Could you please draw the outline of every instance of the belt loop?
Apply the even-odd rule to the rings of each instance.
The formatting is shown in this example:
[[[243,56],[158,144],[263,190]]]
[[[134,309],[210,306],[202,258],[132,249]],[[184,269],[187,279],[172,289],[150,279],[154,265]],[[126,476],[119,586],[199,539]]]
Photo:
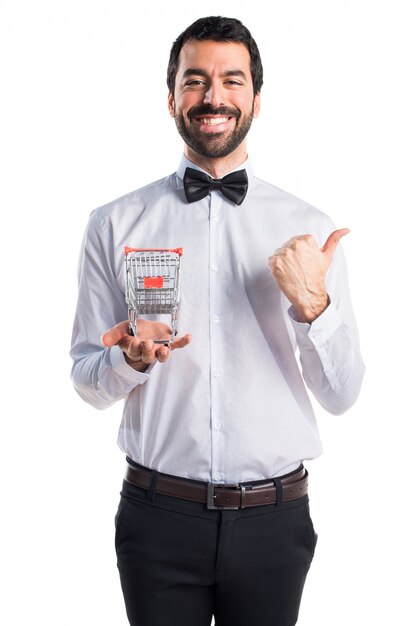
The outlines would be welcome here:
[[[241,493],[240,504],[240,508],[242,509],[246,508],[246,493],[247,487],[243,485],[241,485]]]
[[[276,507],[280,506],[282,505],[283,497],[283,490],[282,486],[281,479],[280,477],[274,477],[273,480],[275,484],[276,488]]]
[[[154,501],[156,493],[156,487],[159,476],[159,472],[153,469],[150,485],[147,491],[147,498],[152,501]]]

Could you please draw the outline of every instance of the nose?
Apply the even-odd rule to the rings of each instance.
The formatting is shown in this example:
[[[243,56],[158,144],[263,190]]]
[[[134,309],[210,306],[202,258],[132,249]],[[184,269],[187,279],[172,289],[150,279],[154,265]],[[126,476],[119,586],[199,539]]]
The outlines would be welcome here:
[[[210,104],[214,107],[222,106],[224,104],[223,99],[222,93],[222,89],[220,85],[216,85],[213,83],[211,83],[205,94],[204,101],[205,104]]]

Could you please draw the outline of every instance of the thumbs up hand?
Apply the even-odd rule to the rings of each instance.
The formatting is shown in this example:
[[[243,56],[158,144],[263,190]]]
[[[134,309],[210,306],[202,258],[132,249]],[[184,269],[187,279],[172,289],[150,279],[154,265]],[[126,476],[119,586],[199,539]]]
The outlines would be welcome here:
[[[313,236],[308,234],[294,237],[277,250],[268,260],[271,271],[279,287],[294,307],[299,321],[311,323],[325,310],[329,302],[329,298],[325,288],[325,276],[331,264],[337,247],[341,238],[350,232],[347,228],[336,230],[330,234],[324,245],[320,249]]]

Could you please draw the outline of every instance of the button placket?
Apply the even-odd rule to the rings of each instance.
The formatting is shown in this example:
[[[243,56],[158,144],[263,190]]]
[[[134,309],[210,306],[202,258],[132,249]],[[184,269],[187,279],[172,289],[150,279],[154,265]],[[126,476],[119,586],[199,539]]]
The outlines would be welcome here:
[[[220,193],[212,192],[210,202],[210,218],[209,222],[210,234],[210,310],[209,314],[210,336],[211,394],[211,431],[212,453],[212,481],[219,482],[223,480],[224,472],[224,425],[219,417],[222,416],[220,399],[222,395],[222,376],[220,318],[222,267],[220,255],[220,248],[221,224],[220,213],[222,206],[222,198]]]

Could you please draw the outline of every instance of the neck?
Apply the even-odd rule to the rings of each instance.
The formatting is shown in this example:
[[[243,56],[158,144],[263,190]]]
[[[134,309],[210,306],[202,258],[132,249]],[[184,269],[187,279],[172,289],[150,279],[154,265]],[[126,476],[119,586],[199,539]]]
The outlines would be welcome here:
[[[215,179],[221,178],[226,174],[237,168],[245,162],[247,158],[247,154],[245,142],[242,143],[235,151],[226,157],[212,158],[206,157],[199,154],[194,151],[186,144],[185,145],[184,153],[187,159],[202,169]]]

